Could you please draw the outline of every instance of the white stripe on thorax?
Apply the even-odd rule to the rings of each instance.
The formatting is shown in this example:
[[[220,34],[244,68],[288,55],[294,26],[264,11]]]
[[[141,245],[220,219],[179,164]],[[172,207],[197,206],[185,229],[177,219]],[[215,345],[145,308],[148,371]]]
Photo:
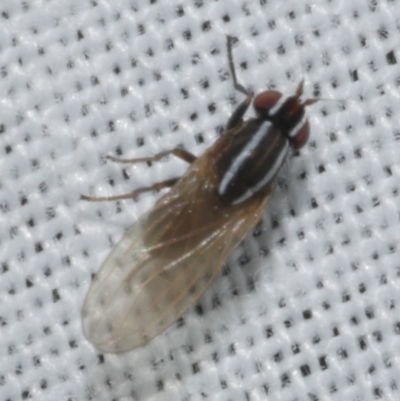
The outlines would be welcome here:
[[[276,104],[268,111],[268,115],[271,116],[273,116],[278,113],[279,110],[286,101],[288,98],[288,96],[286,96],[282,95]]]
[[[253,193],[255,193],[263,187],[270,181],[272,180],[275,175],[276,175],[283,164],[286,157],[288,153],[289,145],[288,141],[286,139],[284,142],[284,146],[275,162],[271,168],[268,171],[264,178],[256,185],[252,188],[251,189]]]
[[[240,203],[244,201],[250,197],[255,193],[262,188],[277,174],[283,163],[287,155],[289,146],[288,141],[285,141],[284,146],[279,156],[272,167],[267,173],[265,177],[258,184],[251,188],[247,190],[245,194],[232,203],[235,205]]]
[[[221,196],[226,190],[231,181],[236,177],[238,171],[242,165],[249,156],[257,147],[265,137],[273,123],[266,121],[259,127],[258,131],[234,160],[230,167],[227,170],[222,180],[218,191]]]
[[[307,118],[305,113],[297,125],[291,129],[289,133],[289,137],[292,138],[296,137],[296,136],[306,122]]]

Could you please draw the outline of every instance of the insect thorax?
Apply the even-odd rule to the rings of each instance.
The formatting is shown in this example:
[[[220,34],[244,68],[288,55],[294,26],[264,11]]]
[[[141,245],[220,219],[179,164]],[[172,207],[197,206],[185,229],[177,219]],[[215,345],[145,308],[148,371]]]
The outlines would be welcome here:
[[[218,193],[222,200],[230,204],[238,204],[244,201],[268,187],[269,188],[284,162],[288,152],[289,145],[288,141],[278,128],[272,123],[263,119],[252,119],[243,124],[237,133],[231,136],[229,146],[221,157],[219,164],[220,176],[220,180],[218,188]]]

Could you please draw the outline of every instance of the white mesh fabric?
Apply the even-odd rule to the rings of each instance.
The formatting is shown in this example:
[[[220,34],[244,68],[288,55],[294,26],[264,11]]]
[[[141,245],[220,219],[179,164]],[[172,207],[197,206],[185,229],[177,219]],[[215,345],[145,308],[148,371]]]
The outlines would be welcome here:
[[[0,5],[0,378],[0,401],[35,400],[286,400],[400,400],[400,224],[399,220],[400,162],[400,110],[399,87],[400,1],[394,1],[223,1],[200,0],[190,1],[29,1],[3,0]],[[184,163],[171,157],[153,165],[123,166],[102,160],[103,155],[146,156],[180,144],[198,156],[216,139],[242,94],[235,93],[228,72],[225,34],[239,38],[233,52],[240,82],[257,92],[273,87],[289,95],[300,81],[305,80],[305,96],[325,99],[307,109],[312,130],[310,143],[292,158],[282,173],[273,199],[265,215],[262,233],[251,234],[231,256],[225,269],[198,303],[182,319],[148,345],[124,355],[101,355],[82,335],[80,310],[92,276],[126,229],[157,200],[157,195],[149,193],[124,202],[88,203],[79,200],[79,194],[113,195],[180,174],[186,169]]]

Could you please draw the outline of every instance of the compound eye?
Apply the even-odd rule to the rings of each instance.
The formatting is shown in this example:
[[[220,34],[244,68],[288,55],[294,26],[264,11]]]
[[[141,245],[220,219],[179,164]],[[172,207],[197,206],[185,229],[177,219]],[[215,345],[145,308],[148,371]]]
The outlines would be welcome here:
[[[275,91],[266,91],[261,93],[255,97],[253,102],[253,106],[258,114],[272,116],[278,111],[281,99],[283,100],[281,92]]]

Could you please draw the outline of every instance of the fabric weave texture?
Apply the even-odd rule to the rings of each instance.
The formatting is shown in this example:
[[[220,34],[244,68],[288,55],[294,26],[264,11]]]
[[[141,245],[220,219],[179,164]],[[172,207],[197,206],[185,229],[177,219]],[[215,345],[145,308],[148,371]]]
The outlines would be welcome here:
[[[2,0],[0,10],[0,401],[144,400],[293,401],[341,400],[339,401],[400,400],[400,0],[334,0],[330,1],[232,0],[148,1]],[[101,354],[84,338],[81,325],[81,307],[93,275],[121,236],[162,194],[146,193],[133,200],[102,203],[81,202],[80,194],[106,196],[129,192],[136,188],[183,174],[187,165],[171,156],[152,164],[123,165],[104,160],[104,156],[143,157],[180,145],[198,156],[222,134],[225,123],[243,95],[234,90],[227,65],[226,34],[236,37],[233,53],[239,81],[256,93],[271,88],[290,95],[304,78],[305,97],[321,97],[321,101],[307,109],[312,133],[308,146],[291,155],[277,182],[275,193],[265,213],[262,228],[253,231],[233,253],[209,290],[181,319],[147,345],[123,355]]]

